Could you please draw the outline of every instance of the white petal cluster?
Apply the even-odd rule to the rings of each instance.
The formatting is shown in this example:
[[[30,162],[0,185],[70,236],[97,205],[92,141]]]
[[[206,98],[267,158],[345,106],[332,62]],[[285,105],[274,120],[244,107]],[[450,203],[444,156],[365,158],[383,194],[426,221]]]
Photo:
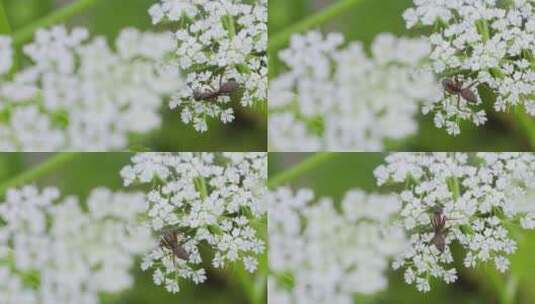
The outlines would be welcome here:
[[[187,124],[192,124],[197,131],[204,133],[207,129],[206,117],[216,118],[227,124],[234,119],[234,112],[230,105],[231,98],[227,95],[221,95],[214,98],[196,100],[194,95],[201,93],[218,92],[222,84],[233,81],[239,84],[239,89],[229,95],[239,97],[241,105],[245,107],[260,102],[265,102],[267,95],[267,0],[161,0],[150,8],[149,13],[154,24],[170,23],[179,27],[174,36],[178,44],[176,51],[176,63],[186,76],[187,84],[178,90],[170,104],[171,108],[180,108],[182,121]]]
[[[348,304],[353,303],[354,294],[371,294],[387,288],[386,272],[389,267],[389,259],[401,253],[406,241],[402,229],[390,229],[388,222],[391,217],[400,210],[400,204],[395,195],[368,194],[356,188],[347,192],[340,205],[335,204],[329,197],[314,201],[314,193],[308,189],[301,189],[295,192],[287,188],[280,188],[267,195],[269,244],[269,259],[271,274],[269,278],[268,295],[269,303],[279,304],[315,303],[322,304],[333,303]]]
[[[339,151],[375,151],[384,149],[385,139],[400,140],[417,132],[416,115],[421,101],[431,99],[439,94],[432,74],[418,68],[430,51],[430,47],[425,41],[400,38],[387,34],[380,34],[371,46],[371,56],[367,55],[362,44],[354,41],[345,47],[343,35],[333,32],[324,37],[319,32],[313,31],[303,35],[294,35],[291,39],[290,48],[279,52],[280,59],[288,68],[287,72],[280,75],[270,83],[269,94],[270,99],[269,138],[270,149],[276,151],[316,151],[320,150]]]
[[[410,284],[415,284],[418,290],[425,292],[430,290],[430,278],[438,278],[449,284],[457,279],[457,270],[450,265],[453,261],[450,249],[451,243],[456,242],[465,249],[464,263],[465,267],[474,267],[481,262],[493,262],[500,271],[505,272],[510,264],[506,256],[516,251],[516,243],[507,231],[508,225],[513,224],[529,229],[535,228],[534,221],[533,205],[528,209],[520,203],[528,190],[535,187],[535,155],[528,153],[481,153],[477,154],[447,153],[398,153],[387,156],[386,163],[374,171],[380,186],[386,183],[404,184],[405,188],[400,194],[402,205],[400,224],[410,233],[410,248],[395,261],[394,268],[405,268],[405,280]],[[445,247],[442,253],[433,241],[435,234],[431,222],[437,211],[446,218],[444,235],[445,239]]]
[[[41,29],[36,32],[34,41],[24,47],[24,53],[33,63],[17,73],[12,80],[0,83],[0,151],[104,151],[125,149],[128,145],[128,135],[135,133],[146,133],[160,126],[161,119],[158,111],[163,103],[163,98],[170,95],[181,83],[178,71],[159,67],[163,57],[174,49],[175,44],[170,33],[157,34],[140,32],[130,28],[124,29],[117,38],[114,50],[109,46],[104,37],[97,37],[90,40],[88,31],[79,27],[70,31],[61,25],[48,30]]]
[[[190,255],[185,259],[176,256],[170,249],[160,245],[144,258],[142,269],[146,270],[150,268],[154,269],[154,282],[158,285],[164,285],[169,292],[179,292],[179,278],[189,279],[197,284],[206,281],[206,272],[202,265],[203,260],[199,252],[202,246],[210,248],[213,268],[222,268],[229,263],[241,261],[249,272],[254,272],[256,268],[256,256],[264,251],[264,242],[257,237],[254,226],[265,214],[266,210],[261,199],[266,191],[267,165],[267,153],[141,153],[132,158],[132,164],[123,168],[121,172],[125,185],[136,183],[153,185],[145,198],[149,204],[148,214],[151,226],[155,233],[161,235],[167,230],[178,234],[178,244]]]
[[[445,79],[459,76],[464,88],[474,84],[472,91],[476,94],[477,102],[471,102],[461,98],[456,94],[445,93],[441,99],[431,101],[424,109],[424,113],[433,112],[435,116],[436,127],[445,128],[452,136],[460,133],[459,122],[463,120],[472,121],[476,126],[486,123],[486,115],[483,109],[477,88],[487,87],[496,95],[494,107],[496,111],[505,111],[516,105],[523,106],[529,114],[535,115],[535,58],[533,52],[535,48],[535,3],[531,0],[500,1],[496,0],[414,0],[414,6],[403,14],[409,28],[418,25],[431,26],[435,29],[429,40],[433,48],[431,59],[434,72]]]
[[[8,190],[5,203],[0,204],[0,302],[7,304],[42,304],[46,303],[85,304],[98,304],[100,293],[117,293],[133,285],[133,278],[129,272],[133,265],[135,256],[149,250],[153,242],[150,234],[150,230],[136,224],[136,218],[147,208],[142,193],[116,193],[104,188],[96,188],[90,194],[83,208],[76,197],[67,197],[61,200],[59,191],[55,188],[47,188],[41,191],[34,186],[26,186],[18,190]]]

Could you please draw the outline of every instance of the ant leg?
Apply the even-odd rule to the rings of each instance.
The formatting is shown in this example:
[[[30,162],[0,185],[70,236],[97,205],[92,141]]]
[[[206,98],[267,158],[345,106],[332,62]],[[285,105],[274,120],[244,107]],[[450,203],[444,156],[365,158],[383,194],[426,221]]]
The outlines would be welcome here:
[[[467,218],[468,217],[455,218],[451,218],[447,217],[449,218],[445,218],[449,221],[462,220]]]
[[[468,89],[469,89],[473,87],[474,86],[479,84],[479,82],[480,81],[476,80],[475,81],[470,84],[470,85],[465,88]]]
[[[211,83],[208,86],[210,89],[209,93],[211,94],[215,94],[220,90],[213,87]],[[223,75],[221,74],[220,73],[219,82],[219,88],[220,88],[222,83],[222,79]]]

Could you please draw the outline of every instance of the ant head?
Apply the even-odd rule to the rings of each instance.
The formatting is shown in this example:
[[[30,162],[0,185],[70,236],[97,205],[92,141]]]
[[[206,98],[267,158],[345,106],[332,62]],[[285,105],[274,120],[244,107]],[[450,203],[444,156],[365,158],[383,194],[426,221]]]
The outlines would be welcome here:
[[[443,87],[447,87],[455,85],[455,81],[449,78],[446,78],[442,80],[442,83]]]

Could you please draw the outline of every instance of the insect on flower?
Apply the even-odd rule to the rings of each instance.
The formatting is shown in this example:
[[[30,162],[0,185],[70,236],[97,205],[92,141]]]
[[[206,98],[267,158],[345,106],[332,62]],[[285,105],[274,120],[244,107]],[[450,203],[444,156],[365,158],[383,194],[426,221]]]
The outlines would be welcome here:
[[[222,82],[222,76],[219,83],[219,89],[214,89],[202,92],[203,91],[195,91],[193,94],[194,99],[197,101],[209,100],[213,100],[220,96],[229,96],[234,92],[239,89],[240,85],[234,80],[230,80],[226,82]]]
[[[187,260],[189,258],[189,254],[182,245],[183,238],[182,235],[175,231],[171,230],[166,230],[168,231],[164,231],[160,240],[160,247],[170,250],[173,254],[176,257],[183,260]]]
[[[478,82],[476,81],[468,86],[463,88],[463,82],[456,77],[452,79],[449,78],[442,80],[442,86],[446,92],[452,95],[456,95],[459,99],[462,98],[468,101],[468,102],[477,103],[478,99],[476,95],[472,89]]]
[[[442,253],[445,249],[445,235],[447,232],[445,225],[447,220],[446,216],[444,216],[442,208],[437,208],[434,212],[433,216],[431,219],[431,223],[433,228],[434,234],[433,239],[432,237],[431,243]]]

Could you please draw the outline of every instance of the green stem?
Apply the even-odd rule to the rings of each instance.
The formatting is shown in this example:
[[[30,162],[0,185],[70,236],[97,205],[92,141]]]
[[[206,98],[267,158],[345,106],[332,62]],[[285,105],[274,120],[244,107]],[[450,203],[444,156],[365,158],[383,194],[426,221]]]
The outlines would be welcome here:
[[[223,23],[225,27],[229,34],[230,38],[234,38],[236,34],[236,30],[234,22],[234,18],[231,15],[227,15],[223,17]]]
[[[524,110],[517,106],[517,108],[515,111],[516,120],[518,121],[519,125],[519,126],[526,136],[529,142],[530,147],[535,150],[535,122],[532,117],[527,114]]]
[[[280,173],[269,179],[268,184],[269,189],[273,189],[286,183],[294,179],[308,171],[316,167],[322,163],[334,158],[339,153],[317,153],[312,156],[302,161],[296,165]]]
[[[273,35],[269,38],[268,50],[269,54],[275,52],[286,44],[292,35],[296,33],[300,33],[309,29],[316,27],[341,14],[349,11],[351,7],[363,1],[361,0],[340,0],[328,8],[322,10],[318,13],[310,16],[300,21],[280,32]]]
[[[460,188],[459,181],[457,177],[452,177],[450,181],[450,190],[452,193],[452,194],[454,201],[457,201],[459,199],[460,195]]]
[[[0,35],[6,34],[10,35],[12,34],[12,30],[4,7],[3,0],[0,0]],[[13,62],[10,70],[8,74],[8,79],[10,79],[18,68],[18,56],[16,52],[14,52],[13,57]]]
[[[476,28],[478,29],[479,33],[482,37],[482,41],[485,43],[489,41],[490,37],[490,32],[487,20],[483,19],[476,22]]]
[[[239,281],[248,300],[248,303],[254,304],[258,304],[262,303],[262,299],[257,299],[256,295],[255,294],[255,289],[254,285],[255,281],[253,278],[253,276],[248,273],[243,267],[244,266],[239,265],[237,270],[236,273]]]
[[[500,303],[503,304],[511,304],[515,303],[517,291],[518,289],[518,280],[516,277],[510,276],[505,280],[505,285],[504,292],[501,296]]]
[[[267,284],[267,278],[268,274],[265,270],[259,272],[255,280],[253,296],[252,302],[255,303],[265,303],[266,292]]]
[[[197,177],[194,182],[196,186],[197,190],[200,193],[201,199],[202,200],[204,201],[208,195],[205,179],[202,177]]]
[[[29,24],[21,29],[14,32],[13,37],[13,41],[14,45],[19,46],[31,39],[35,31],[39,28],[47,27],[55,24],[60,23],[81,12],[100,1],[101,0],[79,0],[62,8],[34,22]]]
[[[33,181],[51,172],[68,163],[77,157],[81,155],[81,153],[59,153],[61,154],[56,154],[48,159],[42,163],[29,170],[22,173],[0,184],[0,197],[4,197],[8,189],[18,187]]]
[[[11,29],[7,15],[4,8],[3,2],[4,1],[0,0],[0,35],[3,34],[11,34]]]

